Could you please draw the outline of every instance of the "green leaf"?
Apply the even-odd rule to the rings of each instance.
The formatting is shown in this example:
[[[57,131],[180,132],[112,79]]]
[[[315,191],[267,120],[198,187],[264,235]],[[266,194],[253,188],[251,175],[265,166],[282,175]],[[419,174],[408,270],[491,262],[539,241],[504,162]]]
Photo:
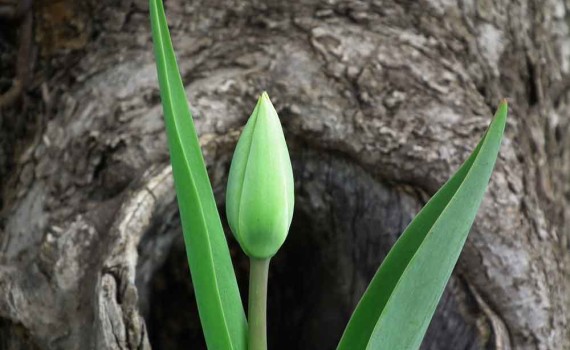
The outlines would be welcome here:
[[[178,69],[168,29],[162,0],[150,0],[151,23],[158,74],[174,179],[188,259],[200,317],[208,349],[224,350],[228,349],[245,350],[247,346],[247,323],[228,248],[197,136]]]
[[[418,349],[464,244],[483,197],[497,157],[506,121],[508,106],[503,100],[485,135],[471,155],[450,180],[438,191],[413,220],[391,250],[372,280],[351,318],[337,349],[342,350],[378,349],[387,350],[413,350]]]

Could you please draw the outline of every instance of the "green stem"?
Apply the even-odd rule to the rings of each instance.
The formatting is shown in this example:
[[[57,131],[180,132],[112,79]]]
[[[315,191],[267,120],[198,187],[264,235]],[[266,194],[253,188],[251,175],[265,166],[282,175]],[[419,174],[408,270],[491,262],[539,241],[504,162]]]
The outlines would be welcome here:
[[[248,321],[249,325],[249,350],[267,350],[266,314],[267,296],[268,274],[270,258],[262,259],[250,258],[250,272]]]

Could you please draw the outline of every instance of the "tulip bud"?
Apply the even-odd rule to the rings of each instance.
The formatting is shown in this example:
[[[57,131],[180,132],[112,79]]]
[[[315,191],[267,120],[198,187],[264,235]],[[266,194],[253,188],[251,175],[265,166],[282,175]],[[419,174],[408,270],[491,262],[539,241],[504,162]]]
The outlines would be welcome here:
[[[292,168],[282,128],[277,114],[266,92],[261,95],[240,137],[231,163],[226,198],[226,211],[230,227],[237,240],[247,255],[254,258],[268,258],[274,255],[281,246],[286,238],[292,218],[294,202],[294,188]]]

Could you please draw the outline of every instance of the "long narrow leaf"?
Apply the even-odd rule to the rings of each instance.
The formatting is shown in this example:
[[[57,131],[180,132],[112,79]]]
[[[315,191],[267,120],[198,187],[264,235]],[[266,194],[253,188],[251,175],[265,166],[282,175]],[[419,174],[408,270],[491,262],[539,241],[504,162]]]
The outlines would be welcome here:
[[[166,21],[162,0],[150,0],[151,23],[162,102],[177,196],[189,265],[205,339],[209,349],[223,350],[228,349],[243,350],[247,349],[247,324],[229,252],[196,133],[177,65]]]
[[[415,350],[419,347],[449,278],[460,254],[483,197],[498,154],[506,121],[508,107],[506,101],[503,101],[485,135],[473,152],[452,178],[439,190],[413,220],[391,250],[372,280],[351,318],[337,349],[342,350],[378,349],[385,350]]]

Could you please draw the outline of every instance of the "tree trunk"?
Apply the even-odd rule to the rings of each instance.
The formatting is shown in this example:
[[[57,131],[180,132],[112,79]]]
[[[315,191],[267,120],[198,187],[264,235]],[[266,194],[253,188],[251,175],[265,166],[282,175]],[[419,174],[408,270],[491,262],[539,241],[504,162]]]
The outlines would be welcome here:
[[[217,198],[222,208],[228,166],[240,131],[262,89],[269,92],[283,122],[294,165],[296,184],[296,209],[289,237],[270,270],[269,339],[271,349],[333,349],[358,299],[392,244],[424,203],[465,159],[483,133],[500,99],[506,96],[511,106],[505,138],[488,191],[459,262],[421,349],[570,349],[570,225],[570,122],[570,4],[567,0],[453,1],[436,0],[334,1],[166,1],[166,7],[176,52]],[[169,163],[150,35],[147,0],[36,1],[33,6],[37,58],[33,75],[20,102],[1,111],[0,169],[2,196],[0,228],[0,349],[204,349],[183,247]],[[0,31],[1,88],[6,91],[16,52],[16,29]],[[247,259],[228,235],[243,298],[246,294]],[[2,29],[18,25],[4,20]]]

